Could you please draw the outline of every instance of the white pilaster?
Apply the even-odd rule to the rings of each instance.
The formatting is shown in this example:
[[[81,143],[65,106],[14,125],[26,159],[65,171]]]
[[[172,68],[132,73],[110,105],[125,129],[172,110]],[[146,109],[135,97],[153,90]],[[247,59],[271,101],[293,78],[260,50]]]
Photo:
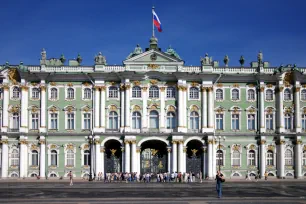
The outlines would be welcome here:
[[[44,136],[40,136],[39,142],[40,144],[40,164],[39,166],[40,170],[40,174],[39,174],[41,178],[45,178],[46,170],[45,172],[46,161],[45,157],[46,158],[45,152],[46,154],[45,149],[45,138]]]
[[[178,141],[178,172],[184,173],[183,172],[183,166],[184,162],[183,159],[184,161],[183,154],[183,140],[179,140],[181,141]]]
[[[284,156],[284,151],[285,141],[281,139],[279,142],[278,146],[279,154],[278,152],[279,163],[277,173],[278,171],[278,177],[280,178],[284,178],[285,176],[284,172],[285,164],[284,158],[285,154]]]
[[[126,79],[125,88],[125,132],[129,132],[131,128],[130,125],[131,118],[130,115],[130,99],[131,101],[130,92],[130,86],[129,81],[130,80]],[[135,152],[136,154],[136,150],[135,148]],[[136,170],[135,168],[134,170]]]
[[[214,126],[214,104],[213,91],[213,87],[208,87],[208,128],[210,132],[213,132]]]
[[[94,130],[95,132],[99,132],[100,128],[100,87],[98,86],[96,86],[94,87],[95,91],[95,110],[94,108],[95,114],[95,125]]]
[[[201,87],[202,95],[202,133],[206,132],[207,126],[207,88],[205,87]]]
[[[122,161],[122,165],[121,163],[122,171],[122,172],[126,172],[125,167],[125,148],[123,147],[121,147],[122,157],[121,155]]]
[[[295,108],[295,123],[296,131],[297,133],[302,131],[301,126],[301,122],[300,105],[300,84],[297,80],[296,82],[295,89],[295,96],[294,94],[295,98],[294,100]]]
[[[166,129],[165,124],[166,126],[165,119],[165,87],[161,87],[160,90],[160,129],[162,132]]]
[[[188,121],[187,117],[188,119],[187,110],[187,95],[188,91],[187,90],[187,86],[183,91],[183,122],[184,120],[183,125],[184,127],[183,132],[187,132],[188,126]],[[184,81],[185,87],[186,85],[186,81]]]
[[[212,179],[214,177],[213,172],[213,142],[215,142],[211,139],[208,139],[208,175],[209,179]]]
[[[124,142],[125,144],[125,172],[131,172],[130,167],[130,141],[126,141]]]
[[[279,103],[278,109],[279,121],[279,133],[283,132],[285,131],[284,126],[284,120],[283,103],[283,91],[284,87],[283,86],[283,82],[281,81],[279,81],[279,87],[278,91]]]
[[[101,106],[101,127],[100,125],[101,132],[105,132],[106,126],[106,105],[105,107],[106,99],[106,88],[104,84],[102,87],[101,85],[101,104],[100,102]]]
[[[266,143],[265,137],[261,137],[260,146],[260,177],[263,178],[264,178],[264,176],[266,169],[266,147],[265,143]]]
[[[120,99],[121,107],[121,112],[120,110],[121,115],[120,118],[121,116],[120,128],[120,132],[123,132],[124,131],[125,121],[125,90],[123,82],[120,86],[120,91],[121,95]]]
[[[259,96],[260,100],[260,132],[264,132],[262,133],[266,132],[265,123],[265,119],[264,104],[264,91],[265,87],[264,86],[264,82],[260,82],[260,98]]]
[[[21,107],[21,125],[20,132],[27,133],[28,131],[28,88],[25,84],[21,86],[21,102],[22,100]]]
[[[132,165],[131,172],[137,172],[137,159],[136,152],[137,154],[136,149],[136,140],[132,140],[134,141],[131,141],[131,163]]]
[[[182,85],[183,81],[179,80],[178,85],[178,120],[178,132],[187,132],[187,126],[186,120],[188,120],[184,117],[186,117],[186,106],[185,99],[186,101],[185,94],[187,89],[184,83]]]
[[[106,174],[104,164],[105,151],[104,147],[100,147],[99,151],[101,154],[101,161],[100,168],[101,166],[101,171],[103,175],[103,177],[105,172]],[[123,156],[122,158],[122,162],[124,160]]]
[[[148,129],[147,120],[147,97],[148,99],[147,93],[148,95],[147,91],[147,87],[142,87],[142,91],[143,101],[142,99],[143,104],[142,111],[143,112],[142,117],[142,129],[145,133]]]
[[[20,156],[19,154],[20,158],[20,162],[19,166],[20,170],[20,175],[21,179],[23,177],[27,177],[27,147],[28,142],[26,137],[22,136],[20,136]]]
[[[205,146],[203,146],[203,168],[202,166],[203,170],[202,175],[205,180],[206,177],[208,172],[207,171],[207,147]]]
[[[215,176],[217,172],[216,159],[216,153],[217,147],[216,149],[217,145],[216,147],[216,142],[217,141],[213,140],[212,149],[212,168],[213,166],[212,170],[213,176]]]
[[[139,176],[140,173],[140,165],[141,157],[140,159],[141,155],[141,147],[137,147],[136,151],[137,159],[137,166],[136,164],[137,168],[137,172]]]
[[[302,155],[301,148],[302,142],[298,136],[295,147],[295,175],[296,178],[302,178]]]
[[[168,159],[167,166],[168,164],[167,168],[169,173],[173,172],[171,170],[171,147],[168,147],[167,149],[168,155]]]
[[[183,150],[182,163],[182,173],[185,173],[186,171],[186,157],[187,147],[185,146],[183,146]]]
[[[1,168],[2,168],[1,171],[1,177],[4,178],[8,177],[8,157],[9,159],[8,150],[8,138],[6,136],[2,136],[1,138],[2,148]]]
[[[3,97],[3,113],[2,126],[3,124],[2,128],[2,132],[7,132],[8,126],[9,117],[8,114],[9,98],[9,88],[8,84],[3,84],[3,92],[4,90]],[[4,78],[3,83],[7,83],[7,79],[5,79]]]
[[[41,92],[41,102],[40,119],[40,130],[38,130],[42,133],[46,132],[46,119],[47,121],[46,116],[46,90],[45,81],[43,80],[42,79],[40,88]]]
[[[177,172],[178,171],[177,168],[177,145],[178,141],[174,141],[176,140],[172,141],[172,170],[173,172]]]
[[[101,162],[100,164],[101,160],[100,145],[100,139],[99,141],[100,137],[99,136],[95,136],[95,167],[96,177],[100,171],[101,173]]]

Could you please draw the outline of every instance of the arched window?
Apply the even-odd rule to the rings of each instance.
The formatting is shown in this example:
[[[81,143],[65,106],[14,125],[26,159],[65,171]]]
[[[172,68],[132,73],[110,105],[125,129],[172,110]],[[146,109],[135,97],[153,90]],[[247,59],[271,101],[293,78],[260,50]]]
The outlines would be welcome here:
[[[273,91],[271,89],[267,89],[269,90],[266,90],[266,95],[265,93],[266,99],[267,100],[273,100]]]
[[[141,127],[141,114],[138,112],[133,112],[132,117],[132,128],[135,129],[140,129]]]
[[[51,153],[51,166],[57,166],[57,151],[56,150],[52,150]]]
[[[33,177],[37,177],[37,174],[35,173],[33,173],[29,176]]]
[[[90,165],[90,154],[89,150],[85,150],[84,153],[84,165],[86,166]]]
[[[51,176],[49,177],[56,177],[58,176],[54,173],[53,173],[49,175]]]
[[[51,94],[50,99],[56,100],[58,97],[58,90],[55,88],[51,88]]]
[[[301,92],[301,100],[306,100],[306,89],[303,89]]]
[[[302,120],[302,130],[305,131],[306,129],[306,114],[302,114],[301,118]]]
[[[74,166],[74,151],[72,150],[68,150],[67,153],[67,161],[66,162],[67,166]]]
[[[34,150],[31,152],[32,156],[32,161],[31,165],[34,166],[38,166],[38,152],[35,150]]]
[[[289,90],[288,88],[284,90],[284,100],[291,100],[291,93],[290,88]]]
[[[14,87],[13,90],[13,98],[15,99],[19,99],[20,95],[20,89],[18,87]]]
[[[306,151],[304,149],[303,154],[303,166],[306,166]]]
[[[285,130],[291,130],[292,128],[292,121],[291,114],[286,114],[284,115],[285,125]]]
[[[189,98],[192,99],[199,99],[199,89],[195,87],[191,87],[189,90]]]
[[[159,88],[156,86],[151,86],[149,89],[149,98],[159,98]]]
[[[224,165],[223,156],[223,151],[221,150],[217,150],[216,157],[216,165],[219,166],[223,166]]]
[[[199,115],[196,111],[192,111],[190,114],[190,129],[195,130],[199,129]]]
[[[232,165],[235,166],[240,166],[240,152],[238,150],[234,150],[232,154]]]
[[[269,166],[273,166],[274,164],[274,158],[273,151],[269,150],[267,152],[267,165]]]
[[[19,151],[16,149],[14,149],[11,154],[11,165],[14,166],[19,166]]]
[[[255,91],[253,89],[249,89],[248,92],[248,100],[255,100]]]
[[[223,90],[221,89],[217,89],[216,92],[216,100],[223,100]]]
[[[159,116],[157,111],[154,110],[150,112],[150,128],[157,129],[159,128]]]
[[[293,154],[291,150],[287,149],[285,152],[285,165],[288,166],[292,166],[293,164]]]
[[[232,100],[239,100],[239,90],[237,89],[233,89],[232,92]]]
[[[68,88],[67,91],[67,99],[74,99],[74,89],[72,88]]]
[[[33,88],[32,91],[32,99],[39,99],[40,90],[37,88]]]
[[[117,112],[113,111],[112,110],[109,114],[109,129],[116,130],[118,129],[118,116]]]
[[[112,87],[109,87],[109,98],[118,98],[118,88],[114,86],[110,86]]]
[[[176,91],[174,87],[167,87],[167,98],[175,98],[175,94],[176,96],[175,91]]]
[[[84,91],[84,99],[91,99],[91,89],[89,88],[85,88]]]
[[[12,173],[11,176],[12,177],[16,178],[17,176],[18,178],[18,174],[16,173]]]
[[[138,86],[134,86],[132,89],[132,97],[135,98],[141,98],[141,88]]]
[[[174,129],[176,126],[176,120],[175,113],[173,112],[168,112],[167,115],[167,129]]]
[[[255,151],[253,150],[249,150],[248,155],[248,165],[251,166],[255,166],[256,165],[255,158]]]
[[[266,114],[266,129],[269,130],[273,130],[274,129],[273,122],[273,114]]]

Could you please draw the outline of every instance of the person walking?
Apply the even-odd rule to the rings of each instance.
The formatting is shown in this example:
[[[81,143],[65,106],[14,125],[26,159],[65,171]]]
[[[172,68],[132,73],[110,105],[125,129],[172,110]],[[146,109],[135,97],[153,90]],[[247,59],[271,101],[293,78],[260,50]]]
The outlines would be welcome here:
[[[73,184],[73,175],[71,170],[68,175],[70,180],[70,186],[74,185]]]
[[[215,179],[216,181],[216,190],[218,194],[218,198],[221,198],[222,196],[222,182],[224,182],[224,178],[220,171],[217,171],[217,174]]]
[[[264,175],[265,176],[265,180],[269,179],[268,178],[268,172],[266,171]]]
[[[202,183],[202,172],[200,171],[199,175],[200,183]]]

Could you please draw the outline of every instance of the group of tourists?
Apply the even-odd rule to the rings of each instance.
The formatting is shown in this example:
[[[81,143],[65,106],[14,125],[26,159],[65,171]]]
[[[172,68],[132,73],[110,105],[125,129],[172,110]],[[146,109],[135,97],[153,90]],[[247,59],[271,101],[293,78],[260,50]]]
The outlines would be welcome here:
[[[202,172],[200,172],[196,174],[193,172],[185,173],[177,172],[151,173],[146,173],[140,174],[136,172],[128,173],[129,172],[105,173],[99,172],[96,176],[96,180],[99,181],[104,181],[105,183],[120,182],[143,182],[147,183],[154,182],[184,182],[188,183],[197,181],[196,180],[196,179],[202,182]]]

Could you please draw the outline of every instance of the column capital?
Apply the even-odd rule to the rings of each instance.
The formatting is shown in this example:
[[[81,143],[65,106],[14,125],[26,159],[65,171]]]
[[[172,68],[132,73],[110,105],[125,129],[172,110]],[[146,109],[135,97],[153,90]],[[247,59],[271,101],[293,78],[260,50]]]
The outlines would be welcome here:
[[[279,140],[279,145],[283,145],[287,142],[285,140]]]
[[[207,87],[207,91],[210,92],[214,91],[213,90],[213,87]]]
[[[209,141],[208,139],[208,144],[214,144],[214,140],[210,139]]]
[[[301,87],[295,87],[295,92],[300,92]]]
[[[187,151],[187,147],[183,147],[183,152],[186,153]]]
[[[29,87],[25,85],[21,85],[20,87],[22,91],[28,91]]]
[[[266,140],[261,140],[260,143],[262,145],[264,145],[266,142]]]
[[[105,148],[104,147],[100,147],[100,152],[103,153],[105,152]]]
[[[131,145],[132,144],[136,144],[138,142],[135,140],[130,140]]]
[[[3,90],[8,91],[9,89],[9,85],[7,84],[3,84],[2,86]]]
[[[136,150],[137,153],[140,153],[141,152],[141,148],[139,147],[137,147]]]
[[[28,143],[29,142],[25,139],[20,139],[19,142],[20,144],[24,144],[27,145]]]
[[[172,140],[172,144],[177,144],[178,142],[178,140]]]
[[[207,87],[201,86],[201,92],[206,92],[207,91]]]
[[[99,139],[95,139],[94,143],[97,145],[101,144],[101,141]]]
[[[183,92],[187,90],[187,87],[183,85],[177,85],[177,89],[180,91],[184,91]]]
[[[260,92],[264,92],[265,88],[264,86],[260,86]]]
[[[45,145],[45,139],[40,139],[39,142],[41,145]]]
[[[46,91],[46,86],[44,85],[40,85],[41,92],[42,91]]]
[[[296,145],[301,145],[302,144],[302,140],[296,140]]]
[[[8,139],[1,139],[0,142],[0,144],[8,144]]]

